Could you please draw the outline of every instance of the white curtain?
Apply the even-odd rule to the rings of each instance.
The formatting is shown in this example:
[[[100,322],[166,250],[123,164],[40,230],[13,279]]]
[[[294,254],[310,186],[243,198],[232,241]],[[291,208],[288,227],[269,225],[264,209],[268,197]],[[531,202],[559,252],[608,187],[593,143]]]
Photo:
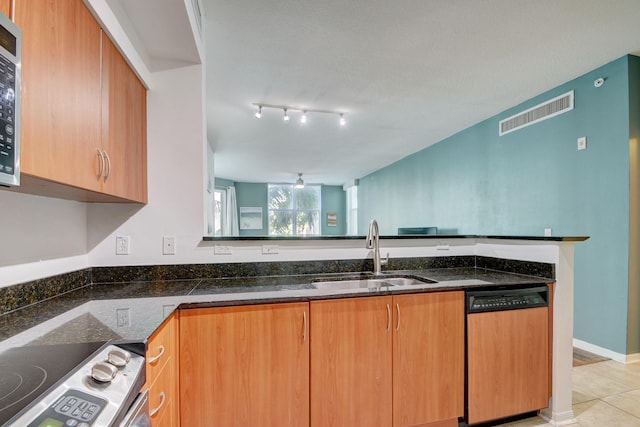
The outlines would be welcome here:
[[[236,198],[236,194],[235,187],[226,187],[226,202],[225,206],[226,212],[226,221],[224,225],[223,236],[239,236],[238,213]]]

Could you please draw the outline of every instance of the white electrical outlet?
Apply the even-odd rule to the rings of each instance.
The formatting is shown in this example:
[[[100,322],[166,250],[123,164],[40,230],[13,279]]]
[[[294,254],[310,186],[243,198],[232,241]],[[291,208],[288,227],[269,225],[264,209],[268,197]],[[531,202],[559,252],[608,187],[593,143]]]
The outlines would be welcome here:
[[[176,241],[176,240],[175,236],[164,236],[163,239],[163,255],[175,255],[176,251],[175,247]]]
[[[229,255],[233,253],[232,247],[230,246],[216,245],[214,247],[214,254],[219,255]]]
[[[587,138],[588,137],[584,136],[577,139],[577,149],[579,150],[583,150],[587,148]]]
[[[550,228],[545,228],[544,231],[544,236],[548,237],[552,236],[552,229]]]
[[[116,236],[116,255],[128,255],[130,251],[130,236]]]
[[[120,328],[125,327],[129,327],[131,326],[130,315],[130,309],[128,308],[119,308],[121,309],[116,309],[116,319],[117,327]]]
[[[444,244],[440,243],[436,246],[436,250],[443,250],[447,251],[451,249],[450,248],[449,244]]]
[[[279,252],[279,247],[276,245],[262,245],[262,254],[278,254]]]

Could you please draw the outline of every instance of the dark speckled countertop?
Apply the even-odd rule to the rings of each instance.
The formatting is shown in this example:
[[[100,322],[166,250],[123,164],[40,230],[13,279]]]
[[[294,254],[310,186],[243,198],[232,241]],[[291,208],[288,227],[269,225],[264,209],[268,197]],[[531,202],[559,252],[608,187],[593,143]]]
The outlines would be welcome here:
[[[189,308],[294,301],[308,301],[320,299],[401,293],[428,292],[494,285],[520,285],[554,282],[552,278],[511,273],[476,267],[461,267],[387,271],[385,275],[408,276],[429,279],[437,283],[388,287],[376,290],[366,289],[315,289],[313,282],[337,279],[371,277],[366,273],[342,273],[220,278],[210,279],[137,281],[112,284],[91,284],[5,314],[0,317],[0,351],[11,347],[29,345],[118,340],[146,340],[176,308]]]

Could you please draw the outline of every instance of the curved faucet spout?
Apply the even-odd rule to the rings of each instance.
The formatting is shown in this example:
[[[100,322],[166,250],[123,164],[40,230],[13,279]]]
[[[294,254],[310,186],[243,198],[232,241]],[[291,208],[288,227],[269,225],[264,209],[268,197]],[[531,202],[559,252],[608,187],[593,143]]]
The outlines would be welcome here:
[[[380,256],[379,239],[379,229],[377,221],[374,219],[372,219],[369,225],[368,233],[366,239],[366,248],[373,249],[373,260],[374,264],[373,273],[377,275],[381,274],[381,266],[387,264],[388,260],[388,254],[386,259],[381,260]]]

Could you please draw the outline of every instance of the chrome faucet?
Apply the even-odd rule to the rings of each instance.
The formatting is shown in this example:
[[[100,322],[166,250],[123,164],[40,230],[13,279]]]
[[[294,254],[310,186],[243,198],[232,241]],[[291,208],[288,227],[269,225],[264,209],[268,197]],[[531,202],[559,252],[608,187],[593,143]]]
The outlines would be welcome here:
[[[379,229],[377,221],[374,218],[369,225],[368,233],[366,239],[366,248],[373,249],[373,258],[374,266],[373,273],[377,275],[381,274],[381,266],[388,263],[389,256],[388,252],[385,259],[380,259],[379,236]]]

